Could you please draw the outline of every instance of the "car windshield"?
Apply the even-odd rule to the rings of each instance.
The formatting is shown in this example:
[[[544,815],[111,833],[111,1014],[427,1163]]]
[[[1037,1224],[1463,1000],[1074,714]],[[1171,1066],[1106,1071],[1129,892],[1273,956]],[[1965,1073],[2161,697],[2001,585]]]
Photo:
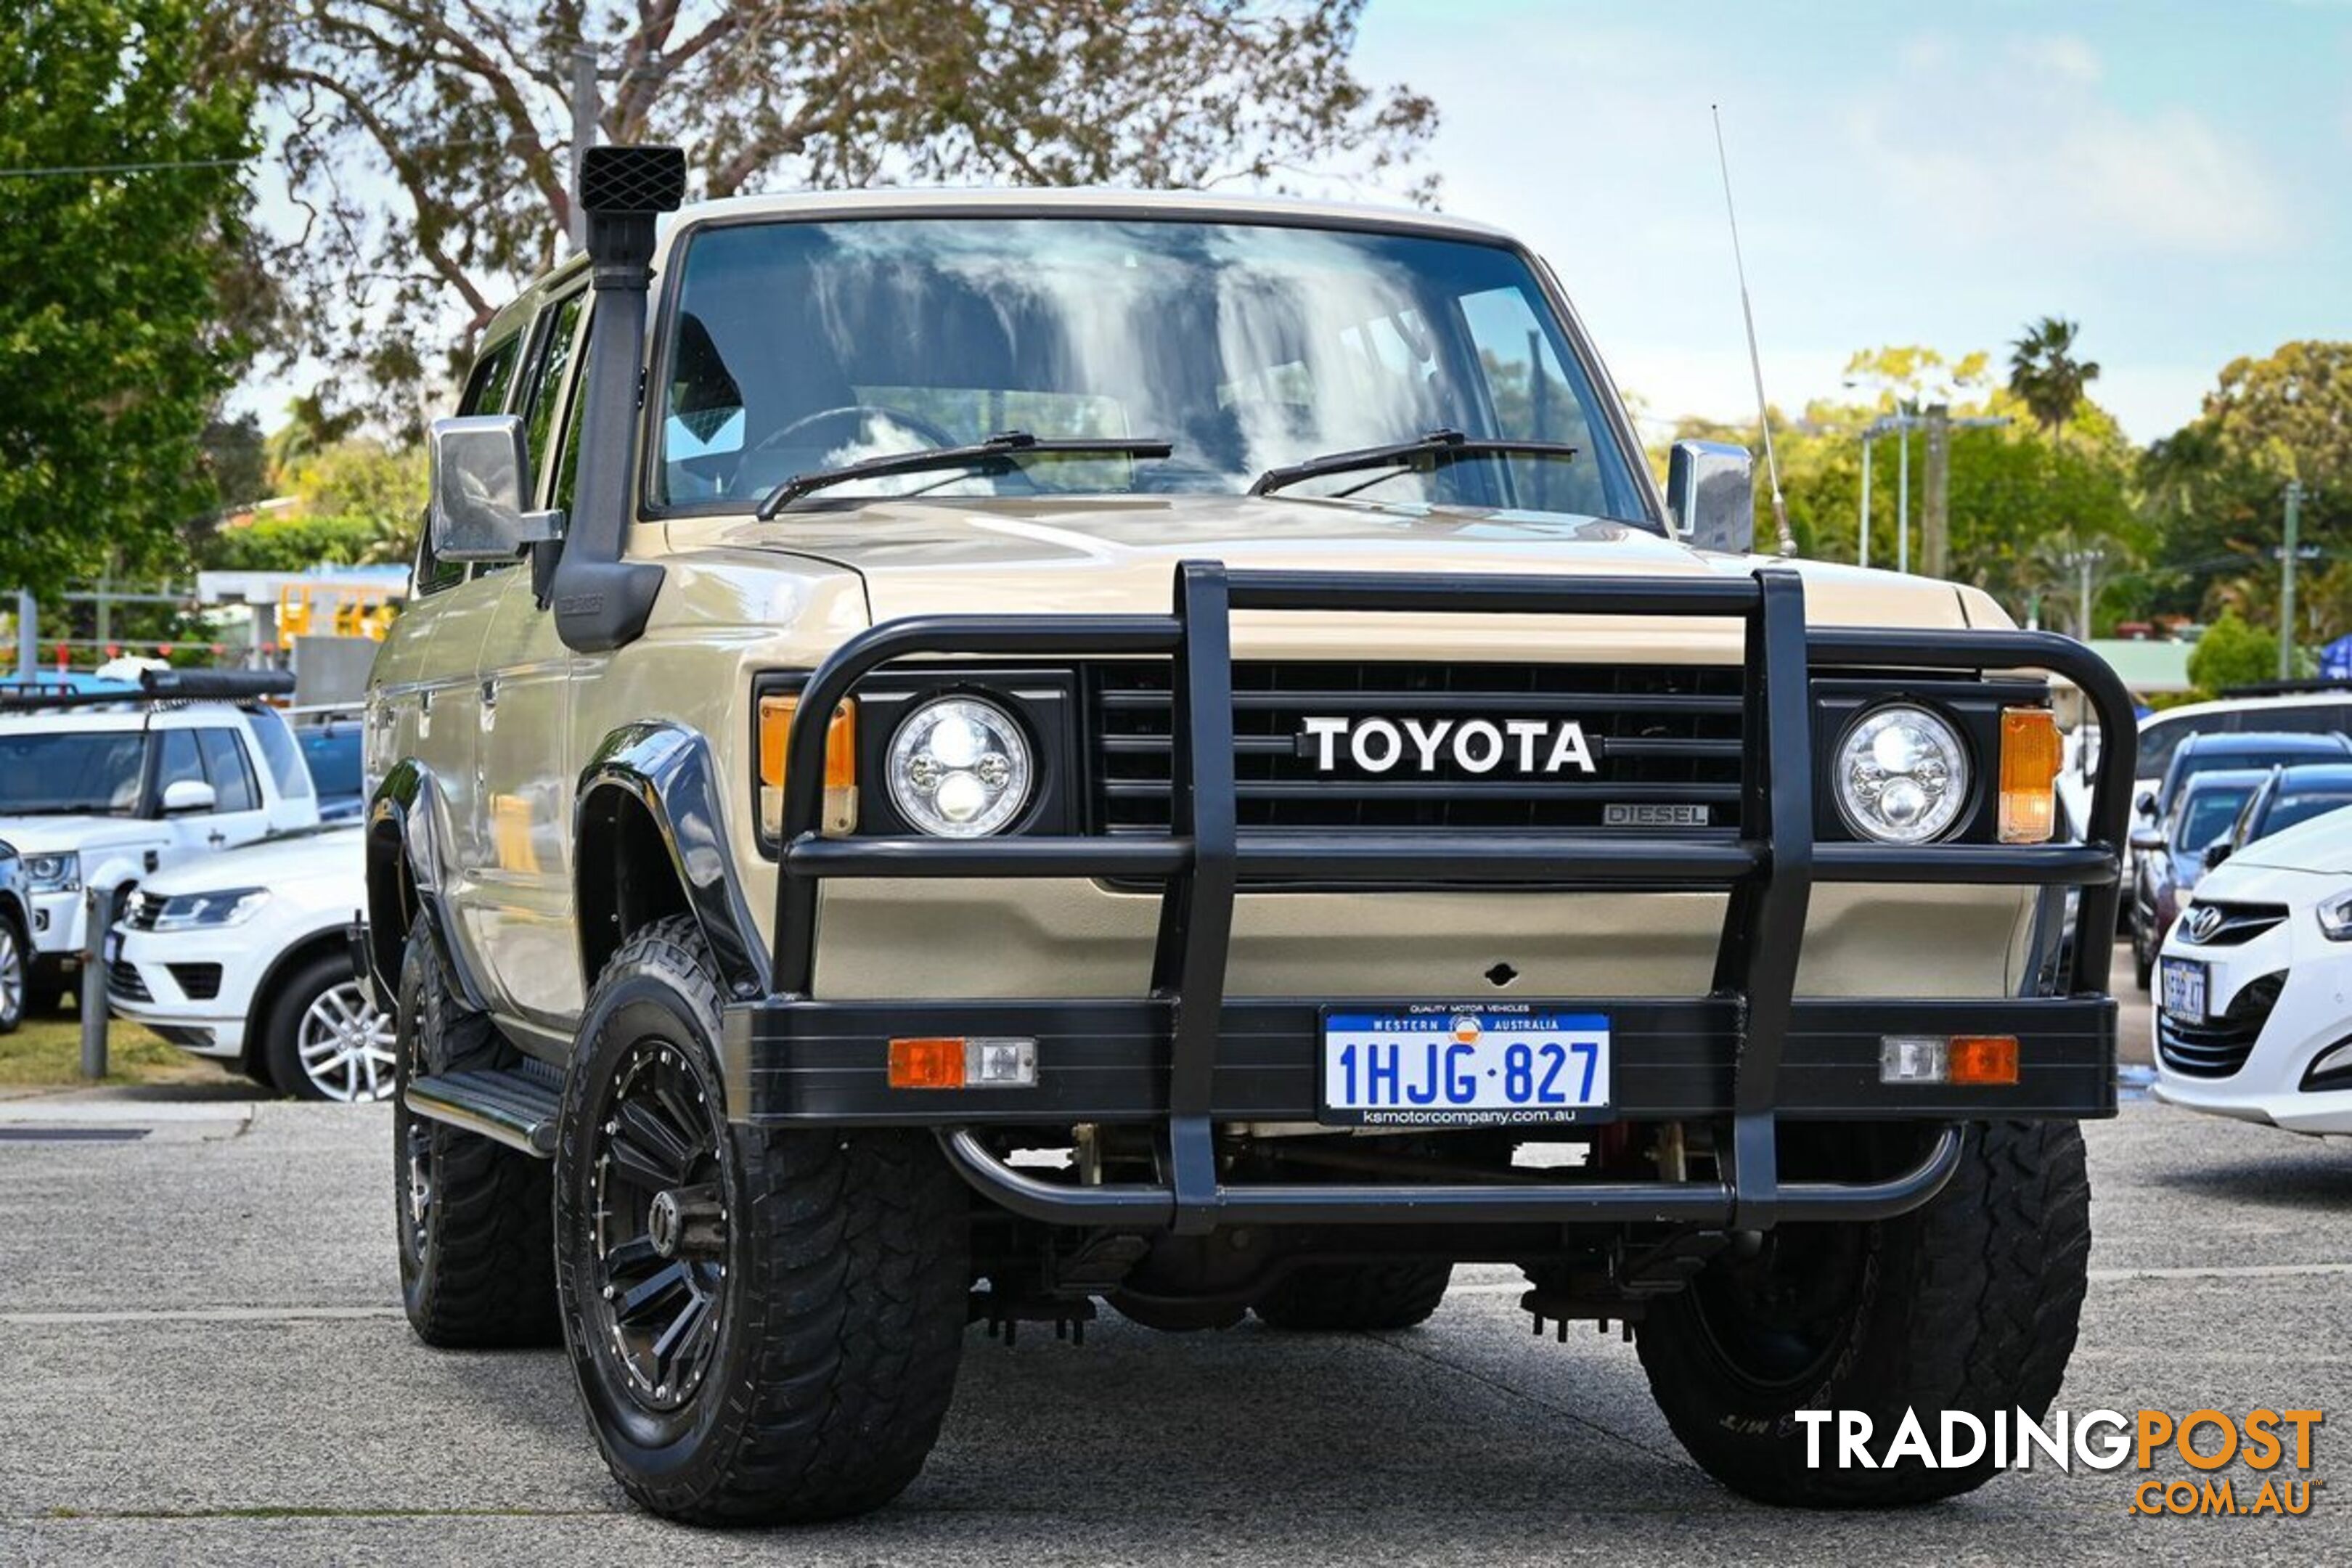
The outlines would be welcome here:
[[[129,814],[136,809],[140,795],[146,738],[140,731],[0,732],[0,815]]]
[[[2273,799],[2263,818],[2257,837],[2266,837],[2316,816],[2352,805],[2352,793],[2310,793],[2306,794],[2281,794]]]
[[[2252,785],[2207,787],[2193,792],[2185,804],[2174,841],[2175,847],[2186,850],[2202,850],[2228,831],[2252,793]]]
[[[960,217],[714,225],[685,238],[664,356],[664,401],[653,500],[670,508],[741,511],[785,479],[877,456],[967,444],[1012,429],[1038,437],[1157,437],[1173,444],[1171,457],[1046,457],[989,468],[863,479],[824,490],[808,504],[880,495],[1240,494],[1266,469],[1450,429],[1473,437],[1568,444],[1575,457],[1518,455],[1324,477],[1281,492],[1612,516],[1651,524],[1647,502],[1596,401],[1595,384],[1523,255],[1504,245],[1421,236],[1208,221]]]

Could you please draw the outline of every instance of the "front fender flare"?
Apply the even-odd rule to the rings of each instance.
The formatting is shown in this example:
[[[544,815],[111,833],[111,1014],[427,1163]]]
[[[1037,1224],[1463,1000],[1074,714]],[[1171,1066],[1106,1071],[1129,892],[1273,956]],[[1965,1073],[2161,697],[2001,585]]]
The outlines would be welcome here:
[[[468,1008],[487,1012],[486,995],[457,942],[442,876],[447,836],[446,797],[430,767],[412,757],[394,764],[370,797],[365,815],[368,980],[381,1007],[394,1010],[407,927],[412,918],[423,920],[446,972]]]
[[[728,847],[719,781],[709,743],[698,731],[667,721],[643,721],[622,726],[607,735],[579,777],[574,806],[575,875],[586,874],[592,866],[582,847],[598,812],[610,809],[617,791],[648,814],[729,994],[740,1000],[763,995],[770,990],[770,961]],[[580,926],[583,973],[593,985],[595,973],[583,904]]]

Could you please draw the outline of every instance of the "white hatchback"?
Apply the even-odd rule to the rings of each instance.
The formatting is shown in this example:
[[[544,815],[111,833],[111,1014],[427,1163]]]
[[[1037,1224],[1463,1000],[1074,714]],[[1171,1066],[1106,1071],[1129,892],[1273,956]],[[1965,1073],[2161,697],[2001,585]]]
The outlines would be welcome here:
[[[2157,1096],[2181,1107],[2314,1134],[2352,1134],[2352,811],[2345,809],[2251,843],[2204,878],[2158,952],[2153,989]]]
[[[110,1010],[197,1054],[226,1059],[261,1081],[297,1097],[352,1101],[383,1099],[394,1090],[393,1025],[353,969],[346,932],[363,903],[362,829],[354,824],[297,833],[215,855],[154,875],[131,896],[123,918],[110,935],[106,955]]]

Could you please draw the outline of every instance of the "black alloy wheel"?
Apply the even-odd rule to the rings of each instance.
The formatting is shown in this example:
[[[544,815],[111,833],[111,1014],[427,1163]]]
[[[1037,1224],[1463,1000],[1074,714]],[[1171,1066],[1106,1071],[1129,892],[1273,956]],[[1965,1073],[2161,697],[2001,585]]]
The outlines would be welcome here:
[[[728,1244],[724,1162],[725,1128],[717,1106],[682,1049],[656,1036],[632,1045],[589,1125],[587,1156],[593,1264],[582,1308],[608,1384],[662,1425],[690,1403],[712,1364],[722,1331]]]

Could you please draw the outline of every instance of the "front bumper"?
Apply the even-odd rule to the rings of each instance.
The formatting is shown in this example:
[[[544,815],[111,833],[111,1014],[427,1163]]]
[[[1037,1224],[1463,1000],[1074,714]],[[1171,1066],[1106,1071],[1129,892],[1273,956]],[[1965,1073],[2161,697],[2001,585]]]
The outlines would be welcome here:
[[[1580,580],[1260,573],[1185,563],[1171,616],[932,617],[886,623],[849,641],[808,679],[798,711],[830,716],[863,676],[909,655],[1167,657],[1175,673],[1174,821],[1166,837],[824,838],[820,832],[825,722],[797,722],[789,742],[773,948],[759,995],[728,1008],[722,1040],[730,1117],[757,1124],[933,1126],[966,1178],[1008,1209],[1052,1223],[1165,1225],[1187,1232],[1247,1220],[1380,1223],[1445,1211],[1480,1219],[1667,1220],[1758,1226],[1793,1217],[1864,1218],[1916,1206],[1941,1186],[1959,1155],[1952,1130],[1913,1169],[1879,1182],[1783,1184],[1778,1175],[1778,1121],[1857,1119],[1948,1123],[1982,1117],[2084,1118],[2114,1113],[2115,1008],[2105,993],[2130,785],[2128,743],[2105,745],[2086,845],[1814,843],[1813,669],[2054,670],[2085,691],[2107,735],[2126,742],[2135,727],[2127,695],[2106,665],[2070,638],[2023,632],[1807,631],[1798,575],[1769,566],[1746,578]],[[1226,986],[1236,888],[1247,877],[1254,889],[1413,885],[1724,894],[1712,987],[1700,998],[1575,998],[1578,1008],[1611,1015],[1617,1068],[1612,1119],[1716,1121],[1718,1179],[1528,1184],[1260,1186],[1222,1180],[1214,1128],[1234,1121],[1313,1121],[1320,999],[1230,997]],[[1738,616],[1744,626],[1746,777],[1737,838],[1581,833],[1289,832],[1236,828],[1229,619],[1234,612],[1402,612]],[[1149,998],[1130,1001],[838,1001],[813,995],[820,885],[828,879],[1060,878],[1154,882],[1164,889]],[[1800,1000],[1793,994],[1809,898],[1816,882],[2081,888],[2070,968],[2058,996],[1975,1000]],[[1089,1121],[1148,1121],[1159,1130],[1158,1180],[1103,1186],[1053,1183],[1013,1170],[976,1129]],[[895,1090],[886,1083],[887,1042],[895,1036],[998,1034],[1039,1040],[1040,1082],[1030,1089]],[[2021,1082],[1999,1088],[1930,1088],[1878,1081],[1881,1035],[2013,1033],[2020,1039]]]
[[[250,932],[235,927],[217,931],[146,932],[118,926],[112,934],[119,945],[107,968],[109,1010],[114,1015],[147,1026],[197,1055],[238,1059],[244,1052],[247,1014],[259,973],[272,953],[257,952]],[[217,988],[211,997],[191,998],[182,982],[183,971],[217,970]]]

